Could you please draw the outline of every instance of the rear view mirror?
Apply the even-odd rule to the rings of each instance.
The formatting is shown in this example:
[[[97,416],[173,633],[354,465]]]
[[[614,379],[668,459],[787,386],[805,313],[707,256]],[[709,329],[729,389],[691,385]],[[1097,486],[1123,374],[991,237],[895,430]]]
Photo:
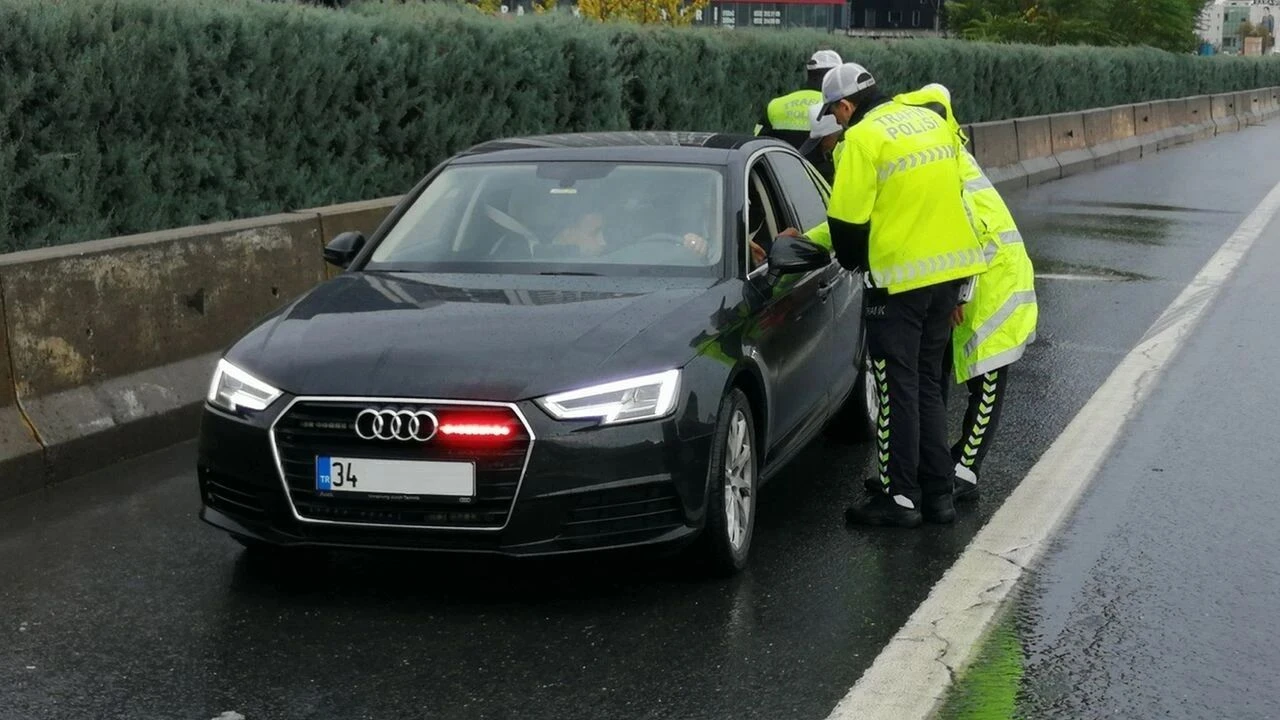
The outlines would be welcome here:
[[[774,241],[768,255],[768,263],[771,270],[780,274],[792,274],[805,273],[826,267],[831,261],[831,254],[827,249],[806,239],[779,235]]]
[[[365,245],[365,237],[361,232],[349,231],[340,234],[332,239],[324,249],[323,254],[325,262],[346,269]]]

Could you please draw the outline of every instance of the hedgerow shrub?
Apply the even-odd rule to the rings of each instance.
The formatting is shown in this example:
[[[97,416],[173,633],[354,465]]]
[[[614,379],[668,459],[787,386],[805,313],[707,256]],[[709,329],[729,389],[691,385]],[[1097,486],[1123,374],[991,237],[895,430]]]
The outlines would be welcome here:
[[[867,65],[890,91],[938,81],[952,88],[962,120],[971,122],[1180,96],[1280,85],[1280,62],[1269,59],[1181,57],[1153,50],[1019,47],[943,41],[886,44],[806,31],[717,31],[586,24],[564,15],[496,19],[442,3],[354,3],[341,10],[261,0],[0,0],[0,232],[2,252],[401,193],[439,161],[485,138],[547,132],[617,128],[750,131],[766,99],[799,83],[803,58],[821,46]]]

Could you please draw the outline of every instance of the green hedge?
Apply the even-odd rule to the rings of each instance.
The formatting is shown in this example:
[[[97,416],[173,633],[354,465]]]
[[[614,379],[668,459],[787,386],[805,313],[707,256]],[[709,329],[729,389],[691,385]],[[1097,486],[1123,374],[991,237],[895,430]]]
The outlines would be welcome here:
[[[1181,57],[1150,50],[997,46],[953,41],[920,41],[886,44],[811,32],[680,30],[587,24],[566,16],[493,19],[468,9],[436,4],[360,4],[341,10],[250,0],[0,0],[0,195],[0,252],[43,246],[401,193],[448,154],[493,137],[553,131],[634,128],[750,131],[764,101],[801,81],[800,62],[815,49],[829,45],[868,66],[891,91],[939,80],[952,88],[963,120],[978,121],[1179,96],[1280,85],[1280,62],[1273,60]]]

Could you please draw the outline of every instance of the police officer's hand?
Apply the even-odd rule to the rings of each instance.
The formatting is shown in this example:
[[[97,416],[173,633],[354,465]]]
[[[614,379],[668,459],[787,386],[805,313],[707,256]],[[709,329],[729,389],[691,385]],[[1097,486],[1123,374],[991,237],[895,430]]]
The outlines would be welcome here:
[[[963,322],[964,314],[964,305],[957,305],[954,309],[951,315],[951,320],[953,328],[958,326]]]

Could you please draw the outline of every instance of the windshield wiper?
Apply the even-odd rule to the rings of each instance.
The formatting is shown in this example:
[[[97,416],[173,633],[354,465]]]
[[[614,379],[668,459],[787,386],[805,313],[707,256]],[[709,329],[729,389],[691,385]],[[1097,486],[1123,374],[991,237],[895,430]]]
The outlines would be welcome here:
[[[545,271],[538,274],[543,275],[572,276],[600,276],[600,274],[593,272],[571,271]]]

